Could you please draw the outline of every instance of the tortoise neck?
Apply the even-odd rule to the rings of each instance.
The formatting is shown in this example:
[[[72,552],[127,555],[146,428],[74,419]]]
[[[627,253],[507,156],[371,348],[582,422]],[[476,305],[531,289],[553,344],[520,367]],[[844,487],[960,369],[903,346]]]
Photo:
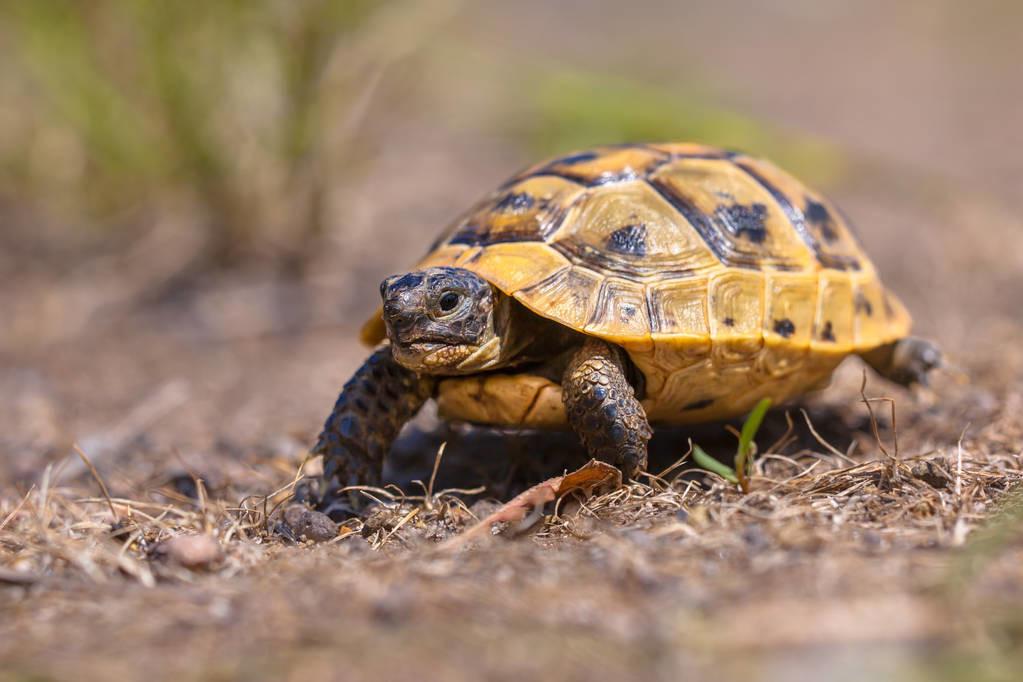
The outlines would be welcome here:
[[[553,358],[574,350],[582,344],[584,336],[558,323],[536,314],[514,299],[504,294],[499,294],[495,307],[495,329],[502,339],[501,360],[500,366],[505,367],[542,362],[548,362]]]

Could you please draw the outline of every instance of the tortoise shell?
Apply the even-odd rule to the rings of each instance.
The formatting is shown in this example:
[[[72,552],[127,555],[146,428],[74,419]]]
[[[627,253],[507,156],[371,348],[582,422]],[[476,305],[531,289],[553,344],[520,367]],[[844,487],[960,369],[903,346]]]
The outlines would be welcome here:
[[[763,396],[782,401],[824,382],[846,354],[862,353],[906,336],[912,322],[902,303],[882,286],[872,263],[858,245],[844,219],[828,200],[769,162],[703,145],[676,143],[601,147],[555,158],[519,173],[468,211],[436,241],[418,267],[446,265],[470,269],[540,316],[624,347],[645,378],[643,405],[652,421],[680,423],[727,417],[745,412]],[[475,421],[546,426],[563,423],[558,387],[536,377],[490,375],[442,382],[441,411]],[[384,337],[378,316],[364,329],[364,340],[374,344]],[[537,399],[544,390],[550,399]]]

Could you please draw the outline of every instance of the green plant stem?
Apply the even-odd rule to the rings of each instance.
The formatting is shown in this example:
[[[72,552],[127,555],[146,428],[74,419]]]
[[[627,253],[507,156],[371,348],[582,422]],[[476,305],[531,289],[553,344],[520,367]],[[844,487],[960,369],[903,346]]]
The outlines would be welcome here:
[[[757,404],[744,422],[735,459],[735,471],[738,478],[738,482],[744,493],[749,493],[749,478],[751,473],[753,440],[760,427],[767,412],[771,406],[772,402],[769,398],[763,398]]]
[[[693,458],[696,463],[703,468],[719,475],[734,484],[739,483],[739,480],[734,470],[714,458],[707,453],[699,445],[693,445]]]

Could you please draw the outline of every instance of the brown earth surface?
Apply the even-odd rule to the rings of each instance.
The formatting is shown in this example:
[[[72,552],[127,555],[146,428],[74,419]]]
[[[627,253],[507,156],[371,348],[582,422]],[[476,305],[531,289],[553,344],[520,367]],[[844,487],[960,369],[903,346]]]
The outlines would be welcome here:
[[[770,415],[758,439],[762,453],[749,495],[684,463],[669,474],[584,500],[567,499],[533,527],[461,549],[439,544],[530,484],[582,464],[585,457],[567,436],[476,431],[423,415],[395,449],[388,472],[400,488],[374,492],[382,505],[323,544],[292,542],[278,533],[282,503],[339,388],[366,352],[354,340],[381,277],[409,265],[455,213],[530,157],[506,138],[441,116],[495,84],[467,70],[430,76],[440,102],[427,113],[383,108],[367,125],[387,129],[389,138],[339,213],[329,244],[300,282],[252,268],[165,287],[188,243],[188,230],[171,220],[124,250],[39,256],[36,227],[13,210],[0,272],[0,679],[401,679],[765,679],[1018,679],[1023,666],[1023,522],[1013,500],[1023,472],[1023,223],[1019,218],[1022,13],[1013,2],[818,3],[789,0],[750,10],[745,3],[600,2],[486,4],[466,12],[447,31],[464,53],[528,54],[575,67],[645,77],[670,91],[698,75],[719,101],[758,119],[832,140],[854,160],[830,193],[850,216],[888,284],[914,313],[917,333],[939,340],[953,363],[929,388],[909,392],[869,375],[865,395],[895,400],[871,403],[878,432],[861,397],[862,363],[849,360],[830,389]],[[725,459],[736,445],[721,424],[656,435],[652,471],[664,471],[687,452],[687,437]],[[196,532],[216,542],[174,551],[166,539]],[[439,444],[448,443],[430,496],[414,480],[428,481]],[[71,448],[76,442],[96,466],[95,478]]]

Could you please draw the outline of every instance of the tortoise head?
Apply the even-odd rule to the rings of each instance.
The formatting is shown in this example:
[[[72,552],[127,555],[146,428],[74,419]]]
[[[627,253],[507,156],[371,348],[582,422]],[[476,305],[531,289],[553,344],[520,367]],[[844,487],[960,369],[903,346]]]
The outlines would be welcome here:
[[[412,371],[441,375],[470,374],[498,366],[502,361],[502,337],[507,318],[502,312],[503,295],[497,292],[486,280],[465,269],[448,267],[435,267],[386,278],[380,288],[383,301],[383,316],[395,360]]]

